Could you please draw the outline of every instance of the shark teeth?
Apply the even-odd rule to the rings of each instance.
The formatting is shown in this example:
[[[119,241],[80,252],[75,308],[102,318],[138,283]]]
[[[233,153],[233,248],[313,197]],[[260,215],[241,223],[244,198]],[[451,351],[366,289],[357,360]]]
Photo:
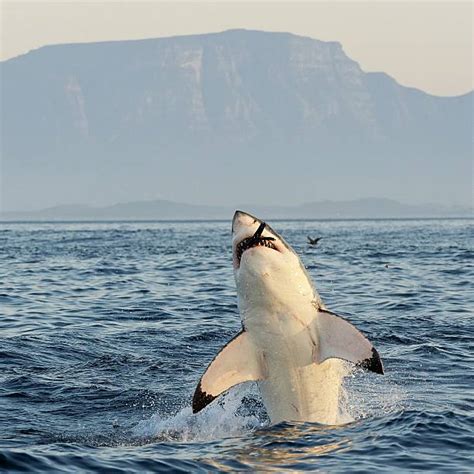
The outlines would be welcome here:
[[[242,240],[237,246],[236,250],[236,254],[238,262],[240,263],[242,255],[244,251],[257,246],[262,246],[276,250],[276,247],[271,241],[272,238],[256,238],[253,236]]]

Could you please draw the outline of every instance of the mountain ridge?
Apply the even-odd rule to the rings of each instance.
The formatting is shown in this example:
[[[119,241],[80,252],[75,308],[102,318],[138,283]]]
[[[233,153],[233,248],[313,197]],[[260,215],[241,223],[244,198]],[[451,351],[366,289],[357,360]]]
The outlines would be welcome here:
[[[311,36],[282,31],[264,30],[241,28],[232,28],[213,32],[190,34],[173,35],[152,37],[131,39],[120,39],[93,41],[85,41],[79,42],[47,44],[9,58],[0,61],[1,65],[17,59],[40,51],[44,49],[68,46],[80,45],[80,46],[96,44],[96,45],[121,43],[125,42],[130,43],[136,43],[161,40],[170,40],[180,38],[188,38],[204,36],[221,35],[226,33],[241,32],[251,32],[267,34],[279,34],[302,38],[326,44],[334,44],[341,48],[346,56],[350,57],[344,49],[342,42],[335,40],[322,40]],[[436,98],[453,98],[469,96],[474,94],[474,89],[464,93],[452,95],[443,95],[431,93],[419,87],[405,85],[399,82],[396,78],[381,70],[370,71],[363,69],[358,61],[353,60],[365,74],[383,75],[392,80],[398,85],[407,89],[411,89]]]

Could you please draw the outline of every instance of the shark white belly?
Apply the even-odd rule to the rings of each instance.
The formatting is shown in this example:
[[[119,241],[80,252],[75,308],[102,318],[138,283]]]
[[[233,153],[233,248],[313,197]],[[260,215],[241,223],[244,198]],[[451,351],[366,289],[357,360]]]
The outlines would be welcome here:
[[[242,332],[227,345],[222,350],[211,363],[201,379],[193,397],[193,412],[199,411],[219,395],[238,383],[251,380],[257,381],[267,411],[272,422],[289,421],[311,421],[328,424],[338,423],[339,400],[344,368],[341,360],[349,361],[374,372],[383,373],[382,363],[377,352],[366,338],[350,323],[327,310],[321,300],[297,255],[281,237],[262,221],[248,214],[237,211],[233,221],[233,253],[234,269],[243,328]]]
[[[254,345],[263,355],[264,378],[257,382],[269,416],[273,423],[286,420],[313,421],[328,424],[336,424],[340,418],[339,402],[342,379],[345,373],[345,368],[342,361],[334,359],[327,360],[320,364],[316,364],[307,356],[315,350],[313,338],[307,333],[301,332],[300,325],[296,324],[295,330],[300,329],[300,333],[295,333],[292,337],[289,332],[269,333],[262,337],[262,332],[255,333]]]
[[[339,402],[342,382],[345,372],[341,360],[329,360],[319,365],[309,365],[302,367],[278,367],[277,371],[267,379],[258,383],[269,416],[273,423],[289,420],[294,421],[308,421],[331,425],[340,423],[341,417]]]

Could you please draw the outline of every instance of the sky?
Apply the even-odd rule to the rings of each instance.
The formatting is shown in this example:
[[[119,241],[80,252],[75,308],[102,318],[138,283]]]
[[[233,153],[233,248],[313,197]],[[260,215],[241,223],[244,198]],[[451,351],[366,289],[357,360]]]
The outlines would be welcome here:
[[[7,59],[48,44],[148,38],[213,32],[236,28],[243,28],[273,31],[286,31],[327,41],[340,41],[349,57],[357,61],[365,71],[385,71],[403,85],[416,87],[432,94],[450,96],[463,94],[473,89],[473,2],[439,1],[308,1],[304,2],[246,1],[235,2],[223,0],[217,3],[191,2],[127,1],[129,2],[60,0],[53,2],[37,1],[5,1],[1,0],[1,60]]]

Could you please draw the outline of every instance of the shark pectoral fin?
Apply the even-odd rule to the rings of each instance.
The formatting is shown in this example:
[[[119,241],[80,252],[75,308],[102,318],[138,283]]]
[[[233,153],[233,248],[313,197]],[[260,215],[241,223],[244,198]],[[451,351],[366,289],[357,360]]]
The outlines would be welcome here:
[[[235,385],[248,381],[254,381],[263,379],[262,365],[252,345],[246,332],[242,331],[221,350],[207,368],[196,389],[193,398],[192,407],[193,413],[197,413],[213,401],[218,396]]]
[[[367,370],[382,374],[384,373],[382,361],[377,351],[364,335],[356,328],[346,320],[326,310],[319,309],[317,321],[320,347],[318,357],[319,357],[318,364],[329,358],[339,358],[354,363],[358,366]]]

